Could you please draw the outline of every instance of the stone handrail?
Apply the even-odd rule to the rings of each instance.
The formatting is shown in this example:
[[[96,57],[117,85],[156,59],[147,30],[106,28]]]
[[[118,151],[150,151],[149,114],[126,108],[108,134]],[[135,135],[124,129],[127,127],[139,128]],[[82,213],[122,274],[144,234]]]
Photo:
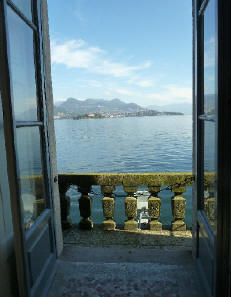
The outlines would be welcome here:
[[[132,186],[172,186],[177,185],[188,186],[192,185],[192,180],[193,180],[191,171],[184,173],[65,173],[59,174],[59,183],[62,188],[62,184],[79,185],[84,187],[87,186],[97,185],[104,186],[119,186],[121,185],[129,187]]]
[[[70,186],[74,185],[78,187],[78,191],[81,195],[79,202],[80,215],[84,218],[79,222],[79,227],[83,229],[89,229],[93,228],[93,222],[91,219],[92,203],[92,199],[89,195],[92,186],[100,186],[103,197],[102,202],[103,212],[105,219],[102,224],[104,230],[115,230],[116,224],[113,218],[114,217],[115,199],[112,197],[116,186],[123,186],[124,192],[128,194],[124,201],[125,205],[125,213],[128,219],[124,224],[124,230],[136,230],[139,226],[135,219],[137,215],[137,200],[134,196],[138,186],[146,186],[150,194],[148,201],[148,210],[151,220],[149,224],[150,230],[157,231],[162,230],[162,225],[159,221],[161,208],[161,200],[158,196],[162,186],[168,187],[174,194],[171,201],[172,213],[174,219],[171,225],[172,231],[186,231],[185,216],[186,199],[182,195],[186,190],[186,186],[192,186],[193,180],[192,172],[186,172],[184,173],[85,173],[63,173],[58,175],[61,205],[61,215],[63,228],[68,228],[70,225],[68,218],[70,207],[70,199],[66,194]],[[214,177],[214,173],[206,173],[204,182],[208,187]]]

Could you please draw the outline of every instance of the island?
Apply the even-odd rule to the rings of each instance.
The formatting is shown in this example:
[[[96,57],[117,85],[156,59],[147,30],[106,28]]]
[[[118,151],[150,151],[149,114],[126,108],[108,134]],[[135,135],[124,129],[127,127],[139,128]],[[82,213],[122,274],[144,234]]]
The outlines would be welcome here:
[[[158,116],[177,116],[185,114],[181,112],[165,111],[159,111],[142,107],[134,103],[126,103],[118,99],[107,100],[101,99],[94,99],[78,100],[73,98],[69,98],[60,104],[56,104],[54,107],[54,119],[73,119],[77,120],[86,119],[92,119],[115,118],[135,117]]]
[[[142,111],[130,113],[126,113],[110,114],[111,113],[104,114],[94,113],[79,115],[74,116],[71,118],[76,120],[87,119],[94,119],[113,118],[117,118],[132,117],[136,117],[155,116],[161,116],[165,115],[167,116],[180,115],[184,115],[183,113],[177,112],[160,112],[153,110],[145,110],[147,111]]]

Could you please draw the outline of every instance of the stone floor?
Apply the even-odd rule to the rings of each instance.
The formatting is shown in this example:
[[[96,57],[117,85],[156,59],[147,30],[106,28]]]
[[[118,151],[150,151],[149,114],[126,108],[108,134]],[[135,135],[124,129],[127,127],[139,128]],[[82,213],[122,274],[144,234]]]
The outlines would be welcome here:
[[[95,225],[93,230],[87,231],[80,230],[76,225],[64,233],[64,244],[73,244],[79,246],[106,247],[118,246],[129,247],[150,247],[169,246],[192,247],[192,235],[191,230],[174,232],[168,229],[165,229],[161,231],[139,230],[135,231],[125,231],[122,227],[117,229],[113,231],[103,231],[100,225]]]
[[[147,233],[147,239],[144,234],[138,241],[133,238],[134,233],[127,232],[122,235],[123,239],[121,242],[120,232],[105,232],[98,229],[83,233],[77,229],[74,228],[65,234],[65,243],[63,252],[59,260],[56,275],[47,297],[123,297],[127,296],[140,297],[202,297],[200,285],[191,255],[191,239],[189,233],[182,236],[166,232],[165,231],[158,235]],[[96,240],[94,245],[94,239],[99,236],[105,239]],[[115,241],[117,235],[119,240]],[[139,232],[135,235],[139,237]],[[125,246],[123,240],[126,240]]]

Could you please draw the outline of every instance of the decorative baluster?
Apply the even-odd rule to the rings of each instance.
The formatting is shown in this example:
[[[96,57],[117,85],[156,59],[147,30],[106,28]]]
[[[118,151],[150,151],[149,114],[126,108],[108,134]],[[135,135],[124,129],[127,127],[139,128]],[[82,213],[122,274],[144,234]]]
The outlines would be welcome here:
[[[150,226],[150,230],[153,231],[161,231],[162,229],[162,223],[157,220],[160,218],[161,203],[161,199],[158,197],[157,197],[160,190],[160,187],[150,186],[152,187],[148,187],[148,189],[151,194],[151,195],[148,200],[148,205],[149,215],[151,219]]]
[[[124,230],[137,230],[138,228],[138,222],[134,220],[136,218],[137,214],[137,200],[134,196],[134,194],[136,191],[136,187],[124,187],[124,191],[129,195],[125,198],[125,213],[128,219],[125,223],[124,226]]]
[[[215,219],[216,205],[215,198],[208,198],[207,200],[206,198],[205,205],[207,218],[208,218],[211,225],[212,226],[214,226]]]
[[[42,212],[43,212],[46,207],[45,204],[44,193],[43,182],[42,175],[36,175],[36,177],[34,179],[35,183],[35,187],[36,199],[33,203],[33,211],[35,218],[39,217]],[[25,180],[27,180],[26,178]]]
[[[62,228],[65,229],[70,228],[71,224],[71,220],[69,219],[68,218],[70,211],[70,197],[66,195],[66,193],[68,190],[70,185],[66,183],[61,183],[59,181],[60,204],[61,210],[61,220]]]
[[[101,190],[105,196],[102,200],[103,213],[106,220],[103,221],[102,226],[104,230],[115,230],[116,224],[117,223],[113,220],[114,214],[114,210],[115,202],[113,197],[112,196],[112,195],[114,191],[114,186],[101,186]]]
[[[174,218],[174,220],[172,223],[172,231],[186,231],[186,225],[184,221],[185,217],[186,200],[182,195],[186,190],[186,188],[184,187],[173,187],[172,190],[173,193],[174,191],[174,197],[173,197],[171,202],[172,206],[172,214]]]
[[[205,199],[205,207],[207,218],[209,219],[211,226],[214,226],[215,221],[216,209],[216,202],[214,197],[215,195],[214,185],[213,184],[209,184],[207,187],[207,191],[208,195],[207,199]]]
[[[33,203],[33,211],[35,215],[36,218],[40,216],[40,214],[44,211],[45,207],[45,200],[43,199],[36,199]]]
[[[78,190],[81,194],[81,196],[79,200],[79,205],[80,215],[84,218],[79,222],[79,226],[81,229],[88,230],[89,230],[93,228],[93,221],[90,219],[92,207],[92,199],[88,194],[91,190],[91,186],[85,188],[80,186],[79,185]]]

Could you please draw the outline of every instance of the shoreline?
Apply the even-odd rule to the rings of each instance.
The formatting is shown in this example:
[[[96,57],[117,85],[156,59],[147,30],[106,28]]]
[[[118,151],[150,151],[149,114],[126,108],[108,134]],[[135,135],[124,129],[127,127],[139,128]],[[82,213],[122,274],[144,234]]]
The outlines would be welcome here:
[[[190,116],[192,115],[187,115],[179,113],[180,114],[167,114],[153,115],[149,115],[131,116],[133,115],[127,116],[119,116],[114,115],[108,116],[99,116],[101,117],[93,116],[87,116],[69,117],[60,117],[54,116],[54,120],[72,119],[73,120],[84,120],[89,119],[93,120],[97,119],[116,119],[129,118],[133,118],[150,117],[160,117],[164,116],[168,117],[177,116]]]

